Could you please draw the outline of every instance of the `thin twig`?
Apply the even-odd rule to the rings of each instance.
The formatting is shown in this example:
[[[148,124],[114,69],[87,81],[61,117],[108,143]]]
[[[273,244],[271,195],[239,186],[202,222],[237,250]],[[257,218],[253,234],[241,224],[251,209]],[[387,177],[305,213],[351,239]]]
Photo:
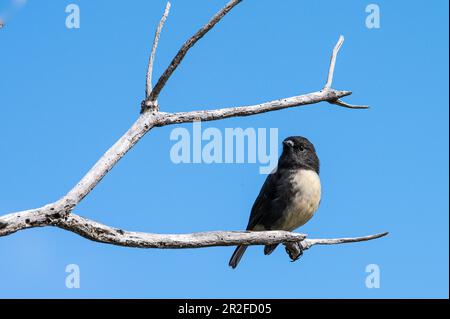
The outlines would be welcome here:
[[[143,248],[197,248],[217,246],[230,246],[243,244],[248,245],[256,245],[275,244],[287,242],[299,242],[305,238],[304,234],[295,233],[284,231],[253,232],[247,231],[218,231],[202,232],[186,234],[160,234],[137,232],[132,232],[110,227],[82,217],[72,213],[67,219],[59,220],[54,226],[68,230],[88,239],[99,242],[109,244],[123,246]]]
[[[159,79],[157,83],[154,87],[148,99],[150,101],[156,101],[161,91],[172,74],[181,62],[187,53],[190,48],[219,22],[226,14],[238,4],[243,0],[231,0],[230,2],[212,17],[210,21],[200,29],[189,39],[184,43],[165,71],[164,72]]]
[[[333,79],[337,56],[342,45],[343,45],[344,41],[344,37],[341,35],[338,40],[332,52],[329,68],[328,73],[327,81],[323,89],[324,91],[331,90],[332,90],[331,86],[332,86]],[[355,105],[349,104],[339,99],[330,102],[329,103],[341,106],[346,108],[357,109],[365,109],[369,108],[369,106],[363,105]]]
[[[304,251],[309,249],[315,245],[330,245],[348,243],[360,242],[367,241],[383,237],[389,234],[388,232],[383,232],[385,233],[381,233],[367,236],[350,238],[345,238],[323,239],[305,239],[299,242],[288,242],[284,243],[288,254],[292,261],[296,261],[302,255]]]
[[[308,239],[302,242],[302,247],[305,251],[315,245],[330,245],[348,243],[367,241],[383,237],[389,234],[388,232],[383,232],[385,233],[381,233],[367,236],[351,238],[346,238],[324,239]]]
[[[354,109],[366,109],[370,107],[366,105],[355,105],[349,104],[339,99],[337,99],[337,100],[329,102],[329,103],[333,104],[347,108]]]
[[[344,41],[344,37],[341,35],[338,40],[332,52],[330,64],[329,68],[327,81],[324,87],[324,90],[330,89],[332,84],[336,60],[338,53]]]
[[[146,80],[146,94],[145,96],[147,100],[152,90],[152,78],[154,61],[157,47],[162,29],[168,16],[170,11],[171,3],[167,2],[163,16],[162,16],[155,33],[153,44],[151,52],[149,59]]]

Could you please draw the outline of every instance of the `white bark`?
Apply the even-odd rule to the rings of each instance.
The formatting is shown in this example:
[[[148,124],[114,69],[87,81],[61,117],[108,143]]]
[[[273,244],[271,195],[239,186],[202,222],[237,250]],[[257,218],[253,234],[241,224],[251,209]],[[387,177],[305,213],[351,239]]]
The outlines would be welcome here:
[[[147,72],[146,83],[146,99],[148,99],[152,90],[152,78],[153,68],[156,51],[159,41],[161,32],[164,25],[169,14],[171,5],[170,2],[167,2],[165,10],[163,15],[156,30],[152,48],[149,60]]]
[[[315,245],[330,245],[371,240],[385,236],[388,233],[384,233],[361,237],[328,239],[306,239],[308,235],[284,231],[216,231],[185,234],[157,234],[128,231],[104,225],[72,213],[62,216],[52,214],[52,204],[38,209],[20,212],[4,216],[2,218],[4,227],[0,229],[0,236],[10,234],[16,231],[32,227],[54,226],[77,234],[93,241],[120,246],[140,248],[159,248],[163,249],[198,248],[217,246],[256,245],[266,245],[284,243],[292,260],[296,260],[304,251]]]

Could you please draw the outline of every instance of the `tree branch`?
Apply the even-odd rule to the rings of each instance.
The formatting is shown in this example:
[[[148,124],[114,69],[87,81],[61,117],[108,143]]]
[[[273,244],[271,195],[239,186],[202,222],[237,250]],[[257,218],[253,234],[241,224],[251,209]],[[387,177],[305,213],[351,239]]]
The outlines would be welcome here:
[[[339,51],[344,42],[344,38],[341,34],[332,52],[328,74],[327,81],[323,89],[323,91],[327,91],[331,89],[332,84],[333,80],[336,61]],[[364,105],[352,105],[345,102],[337,98],[337,99],[329,101],[327,101],[331,104],[333,104],[347,108],[356,109],[365,109],[369,108],[368,106]]]
[[[388,232],[382,233],[360,237],[348,238],[321,239],[307,239],[297,242],[288,242],[284,243],[288,254],[293,261],[294,261],[301,257],[304,251],[309,249],[315,245],[333,245],[338,244],[360,242],[367,241],[383,237],[389,234]]]
[[[158,114],[155,126],[163,126],[173,124],[197,121],[210,121],[224,119],[232,117],[237,117],[254,115],[283,109],[293,107],[314,104],[324,101],[334,101],[336,98],[350,95],[351,91],[344,91],[328,90],[326,91],[319,91],[297,96],[286,98],[249,106],[240,106],[224,108],[212,110],[203,110],[186,112],[170,113],[160,113]]]
[[[155,33],[153,44],[149,60],[146,79],[146,91],[145,98],[148,99],[152,90],[152,80],[153,68],[156,51],[158,44],[161,32],[168,15],[169,14],[171,5],[170,2],[167,2],[164,13],[158,25],[157,29]]]
[[[332,84],[337,55],[338,55],[340,49],[344,41],[344,38],[341,34],[332,52],[330,64],[328,74],[327,81],[324,87],[324,90],[330,89]]]
[[[243,0],[232,0],[224,7],[212,17],[210,21],[199,30],[189,39],[184,43],[180,49],[167,68],[161,76],[158,81],[150,95],[148,100],[152,102],[156,101],[161,91],[170,77],[181,62],[191,47],[193,47],[198,40],[199,40],[209,31],[230,11],[238,4]]]
[[[283,231],[271,231],[263,233],[243,231],[221,231],[203,232],[187,234],[158,234],[126,231],[103,225],[74,214],[71,214],[67,219],[59,220],[54,226],[71,231],[91,240],[103,243],[123,246],[143,248],[198,248],[216,246],[230,246],[242,244],[249,245],[262,245],[270,243],[274,244],[286,242],[298,242],[305,238],[304,234],[299,234]]]
[[[292,259],[298,258],[303,250],[309,249],[312,245],[336,244],[368,240],[382,237],[388,233],[354,238],[322,239],[306,239],[304,234],[281,231],[257,232],[213,232],[171,235],[153,234],[126,231],[103,225],[74,214],[73,210],[98,184],[102,179],[148,131],[155,127],[197,121],[209,121],[242,116],[248,116],[286,108],[326,102],[349,108],[365,108],[365,106],[354,106],[339,100],[352,92],[331,89],[337,54],[344,40],[341,36],[333,51],[325,87],[320,91],[248,106],[240,106],[216,109],[174,113],[159,112],[156,102],[158,96],[165,84],[191,47],[210,30],[234,7],[242,0],[232,0],[192,37],[184,43],[153,89],[151,87],[151,81],[155,54],[161,31],[170,9],[170,3],[168,3],[156,31],[152,49],[150,54],[146,80],[146,100],[142,103],[143,111],[127,132],[108,150],[76,185],[64,196],[59,200],[39,208],[9,214],[0,217],[0,237],[9,235],[21,230],[36,227],[55,226],[78,234],[88,239],[99,242],[123,246],[149,248],[189,248],[236,245],[260,245],[284,243]]]
[[[366,109],[370,107],[366,105],[355,105],[349,104],[339,99],[335,100],[330,102],[329,103],[337,105],[343,107],[353,109]]]
[[[317,244],[328,245],[351,242],[366,241],[384,236],[388,233],[379,234],[363,237],[327,239],[306,239],[307,235],[285,231],[216,231],[185,234],[158,234],[128,231],[107,226],[72,213],[62,218],[50,218],[45,212],[52,208],[48,206],[30,211],[8,215],[3,217],[6,227],[0,229],[0,236],[4,236],[6,232],[12,233],[13,229],[5,229],[14,225],[26,225],[27,228],[53,226],[69,231],[96,242],[121,246],[141,248],[170,248],[174,249],[185,248],[199,248],[217,246],[256,245],[267,245],[283,243],[295,253],[299,248],[300,244],[303,251]]]

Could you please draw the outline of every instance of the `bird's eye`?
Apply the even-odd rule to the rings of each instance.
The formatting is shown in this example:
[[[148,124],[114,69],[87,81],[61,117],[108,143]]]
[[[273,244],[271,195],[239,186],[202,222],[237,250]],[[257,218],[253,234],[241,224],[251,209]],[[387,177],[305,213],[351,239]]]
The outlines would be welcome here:
[[[304,151],[305,149],[303,145],[298,145],[298,149],[301,151]]]

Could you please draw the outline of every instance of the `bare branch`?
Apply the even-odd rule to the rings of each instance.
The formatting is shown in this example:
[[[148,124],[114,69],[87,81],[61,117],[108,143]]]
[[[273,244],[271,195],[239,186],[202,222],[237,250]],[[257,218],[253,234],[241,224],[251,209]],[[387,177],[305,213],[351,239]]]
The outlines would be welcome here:
[[[367,241],[383,237],[389,234],[388,232],[383,232],[385,233],[381,233],[367,236],[351,238],[346,238],[324,239],[309,239],[302,242],[302,247],[305,251],[315,245],[332,245],[336,244],[349,243]]]
[[[8,214],[0,217],[0,237],[9,235],[21,230],[29,228],[38,227],[39,225],[46,226],[50,219],[53,215],[50,210],[50,206],[54,204],[51,204],[46,206],[34,209]]]
[[[192,46],[219,22],[240,0],[232,0],[192,37],[184,43],[153,89],[151,83],[155,53],[162,28],[170,11],[170,3],[167,3],[166,8],[156,31],[148,67],[146,81],[146,99],[143,103],[144,110],[149,110],[142,113],[126,133],[107,151],[78,183],[63,197],[59,200],[39,208],[13,213],[0,217],[0,236],[6,236],[27,228],[53,226],[73,232],[91,240],[120,246],[150,248],[189,248],[236,245],[256,245],[284,243],[292,259],[296,259],[303,251],[315,245],[336,244],[369,240],[381,237],[388,233],[354,238],[322,239],[305,239],[305,235],[282,231],[258,232],[212,232],[188,234],[166,235],[131,232],[109,227],[74,214],[73,210],[81,200],[91,192],[103,178],[147,132],[154,127],[197,121],[209,121],[241,116],[247,116],[292,107],[318,103],[323,101],[349,108],[367,108],[363,106],[354,106],[339,100],[352,93],[348,91],[339,91],[331,88],[337,54],[344,40],[341,36],[333,51],[326,86],[320,91],[248,106],[240,106],[209,110],[173,113],[164,113],[150,106],[156,105],[157,97],[172,74]]]
[[[366,105],[355,105],[349,104],[339,99],[337,99],[337,100],[329,102],[329,103],[333,104],[347,108],[354,109],[366,109],[370,107]]]
[[[315,245],[330,245],[348,243],[360,242],[367,241],[383,237],[389,234],[388,232],[383,232],[385,233],[381,233],[367,236],[350,238],[321,239],[306,239],[299,242],[288,242],[284,243],[287,252],[292,261],[294,261],[301,257],[304,251],[310,248]]]
[[[170,248],[174,249],[187,248],[197,248],[219,246],[250,245],[267,245],[283,243],[288,247],[297,247],[302,246],[303,251],[317,244],[328,245],[371,240],[386,235],[387,233],[355,238],[320,239],[307,239],[305,234],[296,233],[285,231],[216,231],[185,234],[159,234],[128,231],[107,226],[72,213],[66,217],[53,219],[46,216],[46,210],[51,207],[44,207],[31,212],[25,212],[8,215],[1,218],[8,227],[0,229],[0,237],[11,233],[11,229],[16,229],[26,224],[26,228],[52,226],[70,231],[93,241],[120,246],[143,248]]]
[[[232,0],[224,7],[212,17],[210,21],[199,30],[189,39],[184,43],[165,71],[164,72],[159,79],[148,99],[150,101],[156,101],[161,91],[172,74],[181,62],[187,53],[190,48],[219,22],[226,14],[238,4],[243,0]]]
[[[327,81],[323,89],[323,91],[325,91],[330,90],[332,85],[334,74],[335,67],[337,56],[342,45],[344,41],[344,37],[341,35],[338,40],[332,52],[328,74]],[[343,101],[338,98],[338,99],[329,102],[329,103],[333,104],[347,108],[356,109],[365,109],[369,108],[368,106],[364,105],[352,105],[347,103]]]
[[[326,245],[365,241],[383,237],[389,233],[386,233],[354,238],[318,239],[307,239],[305,234],[296,233],[285,231],[263,231],[259,232],[251,231],[215,231],[186,234],[157,234],[137,232],[131,232],[109,227],[74,214],[71,214],[66,220],[62,220],[55,224],[55,226],[68,230],[88,239],[98,242],[121,246],[141,248],[160,248],[171,249],[198,248],[222,246],[249,245],[265,245],[285,243],[299,243],[303,246],[306,246],[305,250],[317,244]]]
[[[55,226],[71,231],[91,240],[104,243],[122,246],[145,248],[197,248],[217,246],[230,246],[242,244],[249,245],[262,245],[270,243],[273,244],[288,242],[301,241],[305,236],[300,234],[283,231],[256,232],[242,231],[216,231],[187,234],[157,234],[137,232],[131,232],[109,227],[74,214],[72,214],[65,220],[60,220]]]
[[[338,53],[344,41],[344,37],[341,35],[338,40],[332,52],[332,54],[329,68],[327,81],[324,87],[324,90],[330,89],[332,84],[336,60]]]
[[[233,107],[211,110],[203,110],[186,112],[172,113],[159,113],[156,126],[162,126],[171,124],[182,123],[197,121],[209,121],[241,116],[248,116],[297,106],[301,106],[318,103],[324,101],[332,101],[336,99],[337,96],[342,97],[350,95],[351,91],[344,91],[328,90],[326,91],[320,91],[298,96],[281,99],[250,106],[243,106]]]
[[[156,31],[155,34],[152,48],[149,60],[146,79],[146,94],[145,96],[147,100],[152,90],[152,80],[153,68],[156,51],[158,44],[161,32],[168,15],[169,14],[171,5],[170,2],[167,2],[164,13],[160,21]]]

